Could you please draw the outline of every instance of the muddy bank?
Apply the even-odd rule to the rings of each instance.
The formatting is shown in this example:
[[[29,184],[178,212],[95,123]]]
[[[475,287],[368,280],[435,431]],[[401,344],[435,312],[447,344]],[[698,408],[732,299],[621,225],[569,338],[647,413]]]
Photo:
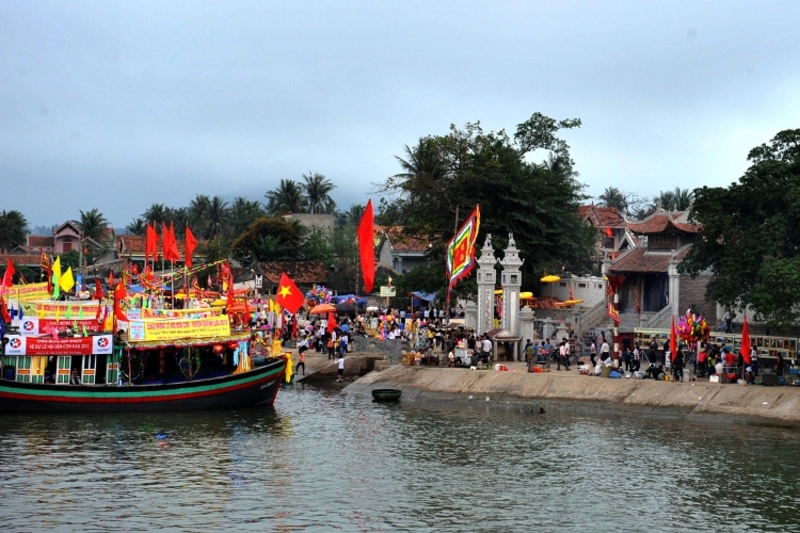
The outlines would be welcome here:
[[[412,367],[396,365],[381,372],[371,372],[347,387],[344,392],[371,397],[371,390],[378,388],[396,388],[402,390],[402,401],[445,401],[486,402],[509,405],[519,409],[585,410],[590,411],[616,406],[637,411],[649,411],[671,417],[680,416],[701,419],[720,415],[742,423],[764,423],[772,425],[800,426],[800,387],[741,386],[733,384],[715,384],[704,381],[684,383],[644,380],[600,378],[563,373],[532,374],[524,372],[475,371],[453,368]]]

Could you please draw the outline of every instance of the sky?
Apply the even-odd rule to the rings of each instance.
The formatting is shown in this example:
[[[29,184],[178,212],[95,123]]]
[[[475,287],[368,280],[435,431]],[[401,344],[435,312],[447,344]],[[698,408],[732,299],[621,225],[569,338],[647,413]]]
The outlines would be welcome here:
[[[596,198],[609,186],[647,198],[673,189],[731,185],[748,168],[747,153],[782,130],[800,128],[800,1],[540,1],[354,1],[83,1],[0,0],[0,210],[20,210],[31,226],[60,224],[96,207],[116,227],[125,227],[154,203],[183,208],[198,194],[261,200],[285,178],[301,182],[303,173],[320,172],[336,185],[332,196],[341,210],[379,198],[373,185],[400,171],[396,158],[425,135],[447,135],[450,126],[479,121],[485,131],[513,131],[536,111],[556,119],[581,118],[582,128],[560,132],[569,145],[586,195]]]

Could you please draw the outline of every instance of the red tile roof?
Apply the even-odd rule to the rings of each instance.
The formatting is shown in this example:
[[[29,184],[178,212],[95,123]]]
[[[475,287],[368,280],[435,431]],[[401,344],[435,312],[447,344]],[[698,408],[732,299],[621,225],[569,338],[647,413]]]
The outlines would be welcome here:
[[[409,235],[404,233],[402,226],[375,226],[376,233],[385,235],[391,245],[393,250],[400,252],[426,252],[430,246],[430,241],[424,238]]]
[[[0,267],[4,271],[10,258],[15,266],[28,266],[39,267],[40,264],[41,254],[37,252],[34,254],[10,254],[0,255]]]
[[[279,262],[263,262],[259,264],[266,277],[273,285],[277,285],[280,281],[281,273],[284,272],[298,285],[309,285],[322,284],[327,281],[328,271],[323,262],[317,261],[283,261]]]
[[[117,252],[124,255],[129,254],[144,254],[146,242],[146,236],[128,235],[118,235],[116,239],[115,245]],[[181,240],[177,240],[178,249],[182,258],[185,253],[185,241]],[[159,255],[161,252],[161,241],[159,238]]]
[[[46,248],[52,248],[54,245],[54,236],[29,235],[27,241],[28,245],[31,249],[43,247]]]
[[[640,222],[628,222],[628,228],[635,233],[644,234],[650,234],[661,233],[671,227],[687,233],[699,233],[700,227],[689,223],[685,221],[685,212],[671,212],[657,211],[642,221]]]
[[[624,227],[625,221],[618,211],[615,207],[596,206],[593,204],[587,205],[579,206],[578,211],[578,216],[583,220],[587,221],[596,226],[601,227]]]
[[[627,253],[623,255],[611,264],[609,271],[620,273],[632,272],[649,273],[667,273],[672,254],[672,251],[662,251],[656,252],[650,251],[644,246],[637,246]],[[676,259],[679,261],[683,259],[692,246],[686,246],[676,254]]]

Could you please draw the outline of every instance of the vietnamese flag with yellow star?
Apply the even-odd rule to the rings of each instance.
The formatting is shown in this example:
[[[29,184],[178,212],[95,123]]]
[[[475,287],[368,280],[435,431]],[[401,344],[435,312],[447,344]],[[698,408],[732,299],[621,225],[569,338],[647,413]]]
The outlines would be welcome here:
[[[299,308],[303,305],[304,297],[291,278],[289,278],[283,271],[282,273],[278,289],[276,294],[275,301],[289,312],[295,314]]]

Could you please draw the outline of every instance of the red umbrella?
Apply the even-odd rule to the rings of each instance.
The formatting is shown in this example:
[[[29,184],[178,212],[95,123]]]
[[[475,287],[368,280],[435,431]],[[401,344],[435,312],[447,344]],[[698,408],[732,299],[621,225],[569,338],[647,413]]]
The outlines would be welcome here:
[[[310,314],[326,314],[332,312],[336,312],[336,308],[333,304],[327,303],[323,303],[315,306],[310,310]]]
[[[670,344],[671,358],[671,362],[674,362],[677,356],[677,345],[675,325],[674,321],[674,317],[673,315],[672,320],[670,335]]]
[[[749,329],[746,315],[745,314],[742,330],[742,339],[741,350],[744,360],[747,365],[751,365],[751,344],[749,334]]]

